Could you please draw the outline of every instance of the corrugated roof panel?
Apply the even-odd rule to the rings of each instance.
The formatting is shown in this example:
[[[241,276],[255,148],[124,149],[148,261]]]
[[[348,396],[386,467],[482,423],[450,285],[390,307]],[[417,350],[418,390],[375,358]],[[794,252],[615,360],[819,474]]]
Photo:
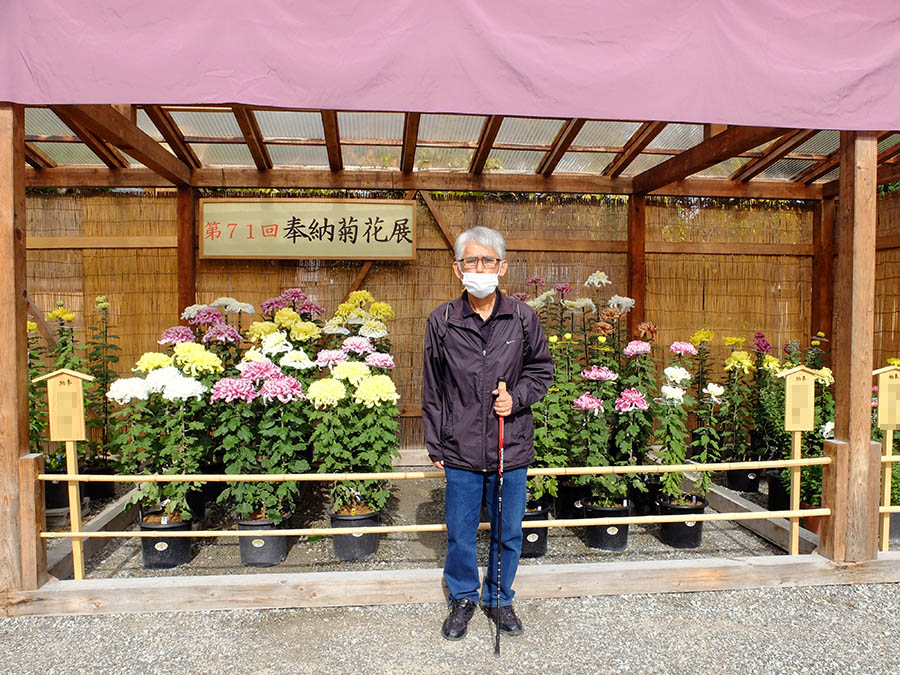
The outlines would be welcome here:
[[[789,179],[793,176],[817,162],[813,160],[787,159],[783,159],[776,162],[771,166],[756,177],[760,179],[781,180]]]
[[[415,162],[415,169],[420,170],[468,170],[474,154],[474,149],[450,148],[418,147],[416,151]]]
[[[266,146],[274,165],[301,166],[326,167],[329,165],[327,151],[324,146],[302,146],[272,145],[270,144]]]
[[[841,167],[837,166],[826,174],[813,182],[816,183],[821,183],[830,181],[838,178],[840,173],[840,168]]]
[[[170,114],[184,136],[192,136],[226,138],[237,138],[243,135],[235,117],[231,112],[208,112],[178,111],[170,111]]]
[[[555,170],[556,173],[599,173],[603,171],[616,154],[611,153],[568,152],[563,155]]]
[[[446,142],[477,143],[486,118],[482,116],[458,115],[422,114],[417,138],[421,142],[433,141]]]
[[[103,165],[103,162],[84,143],[65,143],[43,142],[34,142],[33,145],[55,162],[61,165],[74,164]]]
[[[674,155],[663,155],[639,154],[624,171],[623,175],[631,176],[636,175],[657,165],[671,158]]]
[[[878,151],[879,153],[888,148],[892,147],[900,142],[900,133],[896,133],[887,137],[881,141],[878,145]]]
[[[66,126],[54,112],[47,108],[25,108],[25,131],[26,135],[54,136],[71,136],[75,133]]]
[[[145,133],[158,141],[162,141],[163,137],[148,115],[143,109],[139,108],[137,112],[137,123],[139,128]]]
[[[254,113],[261,132],[264,138],[289,138],[319,140],[324,140],[324,135],[321,114],[313,112],[283,111],[259,110]]]
[[[505,143],[521,145],[530,145],[549,146],[554,140],[563,124],[563,120],[557,120],[530,118],[515,118],[509,117],[503,119],[499,132],[494,143]]]
[[[342,145],[343,164],[347,167],[374,168],[399,168],[401,148],[397,146],[354,146]]]
[[[202,164],[216,166],[256,166],[246,144],[236,144],[190,143],[191,147]]]
[[[698,172],[692,175],[699,177],[730,177],[736,171],[749,161],[749,158],[733,157],[716,164],[702,171]]]
[[[338,127],[341,138],[383,140],[399,140],[402,136],[404,117],[402,113],[345,112],[344,112],[338,112]]]
[[[541,151],[499,150],[495,149],[491,151],[485,164],[484,171],[535,172],[540,162],[546,153]]]
[[[823,130],[818,133],[794,150],[793,152],[800,154],[814,154],[827,155],[833,152],[839,148],[840,138],[840,132],[835,130]]]
[[[690,148],[703,141],[703,125],[695,124],[675,124],[673,123],[666,126],[651,142],[647,147],[651,149],[661,149],[684,150]]]
[[[598,121],[587,121],[571,145],[578,146],[607,146],[622,147],[640,126],[640,123],[626,122]]]

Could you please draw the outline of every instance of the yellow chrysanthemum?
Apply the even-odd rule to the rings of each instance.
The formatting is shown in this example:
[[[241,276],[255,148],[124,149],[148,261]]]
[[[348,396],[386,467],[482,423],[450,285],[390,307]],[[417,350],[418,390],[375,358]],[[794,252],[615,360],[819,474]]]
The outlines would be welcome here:
[[[395,317],[395,313],[390,304],[383,302],[373,302],[369,308],[369,312],[371,316],[382,321],[393,318]]]
[[[831,369],[827,367],[823,367],[817,371],[815,377],[816,381],[825,385],[825,386],[829,386],[834,383],[834,378],[833,373]]]
[[[61,305],[47,315],[47,320],[59,319],[66,322],[72,322],[75,318],[75,313]]]
[[[333,378],[325,378],[312,382],[307,391],[307,399],[313,402],[314,408],[329,407],[335,405],[346,396],[346,389],[343,383]]]
[[[289,307],[285,307],[276,312],[273,319],[275,325],[281,328],[288,328],[301,321],[300,315],[293,309]]]
[[[900,366],[900,358],[894,357],[892,357],[887,359],[887,361],[886,361],[888,365],[896,366]]]
[[[183,373],[194,376],[206,373],[221,373],[224,369],[220,358],[206,349],[203,345],[196,343],[180,343],[173,348],[175,362],[181,369]]]
[[[396,390],[394,383],[388,375],[376,375],[365,378],[360,382],[354,395],[354,400],[368,408],[374,407],[383,403],[394,403],[399,399],[399,395]]]
[[[358,386],[362,380],[371,374],[369,366],[361,362],[345,361],[337,364],[333,367],[331,373],[333,378],[340,380],[348,380],[353,386]]]
[[[747,374],[755,369],[748,352],[741,350],[737,350],[732,352],[725,362],[725,370],[729,371],[737,369],[741,370],[743,374]]]
[[[568,332],[563,336],[566,341],[568,341],[572,339],[572,334]]]
[[[269,360],[267,356],[263,354],[261,350],[255,347],[252,347],[245,352],[241,360],[244,362],[258,361]]]
[[[771,355],[765,355],[762,365],[763,369],[772,374],[779,372],[781,365],[778,359]]]
[[[709,330],[704,328],[702,329],[698,329],[689,340],[695,347],[699,347],[702,344],[710,342],[714,338],[715,334]]]
[[[173,358],[163,353],[155,352],[147,352],[142,355],[132,370],[136,372],[147,373],[157,369],[171,366],[173,363]]]
[[[182,363],[196,358],[207,351],[204,345],[194,342],[183,342],[174,346],[173,351],[176,363]]]
[[[359,290],[351,293],[349,295],[346,302],[356,307],[360,307],[365,304],[374,302],[376,300],[368,290]]]
[[[37,325],[35,322],[28,320],[26,323],[26,327],[29,332],[38,330],[37,329]]]
[[[292,340],[296,340],[302,342],[318,339],[322,334],[321,330],[315,323],[307,321],[299,321],[290,326],[290,336]]]
[[[276,332],[278,328],[274,322],[266,321],[258,321],[250,324],[247,330],[247,335],[251,342],[256,342],[264,336]]]
[[[557,335],[553,335],[548,338],[548,340],[549,342],[554,344],[557,343],[559,339]]]
[[[606,336],[601,335],[597,337],[597,342],[602,345],[606,343],[608,341],[607,340]]]
[[[335,311],[334,316],[335,318],[346,319],[355,308],[356,307],[348,302],[344,302],[339,305]]]
[[[743,346],[746,338],[742,337],[733,336],[731,337],[724,337],[724,344],[727,346],[739,348],[740,350]]]

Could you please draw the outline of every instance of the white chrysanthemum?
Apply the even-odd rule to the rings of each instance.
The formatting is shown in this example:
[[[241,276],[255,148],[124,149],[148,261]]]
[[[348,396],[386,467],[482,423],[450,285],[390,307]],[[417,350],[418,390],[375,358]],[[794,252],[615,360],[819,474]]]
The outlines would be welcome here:
[[[160,393],[172,382],[183,377],[180,370],[175,365],[155,370],[149,373],[145,379],[149,393]]]
[[[824,439],[834,439],[834,429],[835,425],[834,421],[827,421],[820,429],[821,434]]]
[[[249,315],[255,314],[255,309],[253,305],[249,303],[239,302],[233,303],[228,311],[232,313],[241,313]]]
[[[577,298],[573,300],[563,300],[563,304],[568,308],[574,310],[583,310],[589,312],[596,312],[596,307],[593,301],[589,298]]]
[[[681,366],[671,366],[664,369],[664,375],[671,383],[680,384],[691,379],[691,373]]]
[[[209,305],[212,307],[223,307],[226,311],[230,311],[230,309],[234,304],[238,302],[236,299],[229,296],[221,296],[215,300]]]
[[[193,378],[182,376],[167,383],[162,393],[164,399],[172,401],[177,401],[186,400],[190,398],[200,399],[208,389],[200,382]]]
[[[343,321],[339,318],[333,317],[324,324],[321,331],[325,334],[332,334],[349,335],[350,331],[343,325]]]
[[[287,353],[280,359],[279,364],[282,368],[287,367],[304,370],[317,367],[315,362],[309,359],[305,352],[301,350],[292,350]]]
[[[200,310],[204,309],[209,306],[205,304],[195,304],[189,306],[185,308],[180,318],[185,320],[189,320],[194,318]]]
[[[720,403],[720,398],[724,393],[725,389],[724,386],[711,382],[706,385],[702,391],[706,395],[711,399],[713,403]]]
[[[120,378],[111,383],[109,391],[106,393],[106,397],[118,403],[123,405],[134,399],[141,400],[146,400],[150,392],[146,382],[143,378],[134,377],[132,378]]]
[[[525,301],[529,306],[536,310],[545,307],[552,299],[556,294],[556,290],[551,288],[537,296],[531,300]]]
[[[344,320],[345,323],[353,325],[361,325],[366,323],[372,319],[371,315],[365,310],[360,307],[357,307],[350,311]]]
[[[599,288],[602,286],[607,286],[612,284],[606,273],[598,270],[591,274],[583,286]]]
[[[277,332],[266,335],[261,339],[260,348],[261,352],[267,356],[283,353],[291,352],[292,346],[288,340],[287,334],[283,332]]]
[[[612,295],[608,301],[608,306],[617,310],[623,313],[626,313],[632,309],[635,304],[635,300],[626,296]]]
[[[372,339],[378,339],[386,337],[390,334],[389,333],[385,324],[379,320],[375,319],[371,319],[364,324],[358,331],[358,335]]]
[[[260,349],[256,347],[252,347],[245,352],[242,358],[242,363],[245,363],[253,361],[264,361],[269,360],[266,356]]]
[[[661,385],[660,391],[664,399],[679,403],[683,403],[683,397],[686,391],[682,388],[677,386],[667,385]]]

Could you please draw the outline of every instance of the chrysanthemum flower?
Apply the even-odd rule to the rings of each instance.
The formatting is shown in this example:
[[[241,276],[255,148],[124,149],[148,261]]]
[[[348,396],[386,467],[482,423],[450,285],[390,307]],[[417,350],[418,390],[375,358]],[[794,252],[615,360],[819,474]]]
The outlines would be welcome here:
[[[608,301],[608,307],[619,310],[623,314],[631,310],[635,304],[635,300],[626,296],[612,295]]]
[[[370,368],[362,362],[346,361],[334,365],[331,370],[332,377],[339,380],[348,380],[353,386],[358,386],[361,380],[370,375]]]
[[[598,270],[592,273],[585,282],[584,286],[589,287],[594,287],[599,289],[602,286],[607,286],[612,284],[612,282],[608,277],[606,273]]]
[[[175,345],[185,342],[194,342],[196,337],[192,329],[186,326],[178,325],[166,329],[158,340],[158,344],[171,344]]]
[[[301,320],[300,315],[293,309],[289,307],[284,307],[276,312],[272,321],[280,328],[289,328],[293,325]]]
[[[240,370],[242,378],[249,380],[255,383],[273,377],[281,376],[282,372],[280,368],[269,360],[263,361],[253,361],[242,364]]]
[[[282,332],[276,332],[262,337],[260,345],[260,349],[263,354],[267,356],[291,351],[292,346],[288,340],[286,334]]]
[[[222,378],[213,385],[210,399],[212,402],[219,401],[224,401],[228,402],[237,401],[241,401],[250,402],[259,395],[254,386],[252,381],[241,378]]]
[[[310,383],[307,393],[307,397],[313,404],[316,409],[335,405],[346,396],[346,389],[343,383],[333,378],[324,378]]]
[[[279,364],[282,368],[287,367],[294,368],[300,370],[304,370],[317,367],[315,362],[309,359],[305,352],[301,350],[292,350],[287,353],[280,359]]]
[[[643,394],[638,390],[634,388],[628,388],[623,391],[615,403],[615,409],[620,413],[630,412],[634,410],[646,410],[650,407]]]
[[[393,356],[387,353],[374,352],[367,355],[365,361],[366,365],[377,368],[394,368],[395,364]]]
[[[371,353],[377,351],[368,338],[359,336],[345,338],[340,349],[346,353],[365,354]]]
[[[275,323],[270,321],[258,321],[250,324],[247,330],[247,334],[250,341],[255,342],[261,339],[264,336],[276,332],[278,329]]]
[[[210,326],[204,335],[202,339],[204,343],[212,341],[227,343],[238,343],[242,339],[240,333],[232,326],[226,323],[222,322]]]
[[[629,357],[641,354],[647,354],[651,352],[651,347],[650,343],[639,340],[634,340],[629,342],[627,346],[624,349],[624,354]]]
[[[376,300],[369,291],[362,289],[350,293],[347,299],[348,303],[356,307],[360,307],[365,304],[372,303]]]
[[[190,324],[204,326],[223,322],[223,315],[216,309],[208,306],[200,309],[189,320]]]
[[[384,323],[376,319],[371,319],[362,325],[358,331],[358,335],[372,339],[378,339],[386,337],[389,335],[387,328]]]
[[[394,318],[395,317],[395,313],[390,304],[386,302],[373,302],[369,308],[369,312],[371,316],[382,321]]]
[[[279,297],[268,298],[260,304],[260,309],[262,314],[271,316],[279,310],[288,306],[289,302],[279,296]]]
[[[266,404],[277,398],[281,403],[287,403],[292,401],[304,399],[301,383],[293,377],[283,375],[270,378],[264,381],[260,387],[259,394]]]
[[[618,379],[618,374],[607,367],[603,366],[599,367],[595,365],[588,369],[582,370],[581,374],[584,379],[592,381],[614,381]]]
[[[689,339],[690,343],[696,347],[700,347],[701,344],[711,342],[715,335],[713,332],[705,328],[697,330]]]
[[[399,395],[396,390],[394,383],[388,375],[375,375],[364,379],[360,382],[354,395],[354,400],[368,408],[374,407],[383,403],[394,403],[399,399]]]
[[[317,339],[322,335],[322,331],[315,323],[307,321],[300,321],[290,326],[290,336],[292,340],[303,342]]]
[[[291,288],[285,290],[280,297],[284,301],[287,303],[300,303],[307,300],[308,296],[299,288]]]
[[[595,397],[589,393],[585,393],[575,399],[571,407],[576,410],[583,412],[593,412],[594,415],[598,415],[601,410],[603,410],[603,401]]]
[[[742,350],[734,350],[726,360],[724,367],[726,371],[729,371],[737,369],[742,370],[743,374],[747,374],[755,369],[748,353]]]
[[[671,352],[679,356],[694,355],[698,354],[697,348],[691,342],[678,341],[671,343],[670,350]]]
[[[146,381],[142,378],[135,377],[131,378],[121,378],[116,380],[111,383],[109,390],[106,394],[107,398],[123,405],[128,403],[132,400],[146,400],[150,394]]]
[[[320,368],[329,367],[333,367],[337,364],[348,360],[348,357],[346,353],[340,350],[322,350],[317,354],[316,365]]]
[[[325,309],[323,306],[312,300],[308,300],[297,307],[298,314],[305,316],[319,316],[325,313]]]
[[[172,366],[173,358],[163,353],[153,352],[147,352],[142,355],[137,362],[132,370],[136,372],[147,373],[157,369]]]
[[[674,384],[680,384],[691,379],[691,375],[689,371],[682,367],[678,366],[669,366],[664,369],[664,374],[668,381]]]

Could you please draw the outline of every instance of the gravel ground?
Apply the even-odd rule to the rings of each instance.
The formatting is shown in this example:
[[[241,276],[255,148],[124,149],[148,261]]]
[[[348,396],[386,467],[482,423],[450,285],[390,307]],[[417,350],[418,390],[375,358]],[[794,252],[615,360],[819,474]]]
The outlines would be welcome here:
[[[521,601],[517,608],[527,630],[523,636],[503,639],[501,658],[493,656],[492,624],[479,612],[472,620],[466,640],[448,643],[438,633],[446,608],[437,604],[315,609],[146,614],[79,617],[0,619],[0,673],[284,673],[439,673],[452,672],[581,673],[631,672],[638,673],[896,673],[900,650],[900,634],[895,611],[900,602],[900,584],[749,590],[708,593],[613,596]]]

